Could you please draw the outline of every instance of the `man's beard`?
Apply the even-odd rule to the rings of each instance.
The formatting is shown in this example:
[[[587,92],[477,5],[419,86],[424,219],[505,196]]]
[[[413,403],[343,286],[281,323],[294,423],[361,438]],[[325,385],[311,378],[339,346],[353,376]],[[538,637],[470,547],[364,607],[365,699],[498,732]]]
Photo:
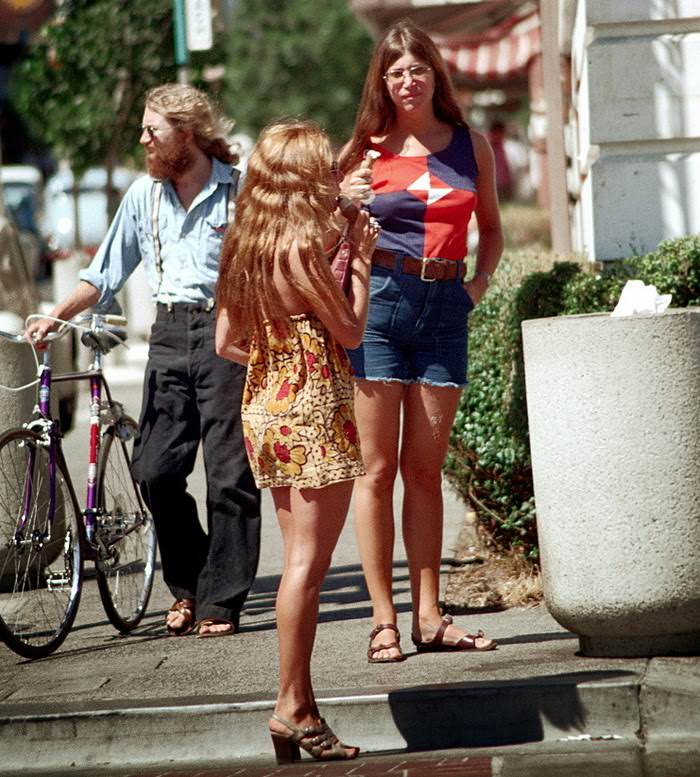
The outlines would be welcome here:
[[[194,163],[194,154],[186,146],[183,146],[170,150],[163,148],[157,149],[152,156],[146,155],[146,163],[149,175],[159,180],[172,179],[176,179],[180,177],[190,169]]]

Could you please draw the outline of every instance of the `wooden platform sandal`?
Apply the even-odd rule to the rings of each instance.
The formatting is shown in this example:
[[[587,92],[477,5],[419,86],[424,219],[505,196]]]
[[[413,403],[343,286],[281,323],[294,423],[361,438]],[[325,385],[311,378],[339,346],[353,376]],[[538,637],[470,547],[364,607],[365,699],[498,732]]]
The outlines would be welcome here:
[[[322,717],[319,726],[299,728],[283,718],[273,713],[271,717],[286,727],[292,734],[287,735],[276,732],[270,732],[278,764],[288,764],[300,760],[300,748],[306,751],[315,759],[320,761],[329,760],[350,760],[356,758],[360,751],[358,747],[347,746],[341,743]]]

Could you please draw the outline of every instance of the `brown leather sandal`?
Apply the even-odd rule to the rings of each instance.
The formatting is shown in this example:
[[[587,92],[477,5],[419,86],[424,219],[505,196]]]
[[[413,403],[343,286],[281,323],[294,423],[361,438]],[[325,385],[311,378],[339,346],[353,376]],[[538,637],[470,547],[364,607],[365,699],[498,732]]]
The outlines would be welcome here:
[[[300,748],[306,751],[315,759],[320,761],[331,760],[350,760],[356,758],[360,751],[359,747],[354,747],[342,744],[322,717],[319,726],[299,728],[283,718],[273,713],[271,717],[286,727],[292,734],[287,735],[272,731],[270,732],[278,764],[288,764],[300,760]]]
[[[210,618],[200,620],[196,627],[197,638],[212,638],[230,636],[237,633],[237,626],[231,621],[226,619]],[[231,627],[223,631],[202,631],[203,626],[208,628],[213,625],[227,625]]]
[[[480,629],[475,635],[467,634],[455,643],[444,643],[443,638],[446,630],[449,625],[453,623],[453,618],[449,615],[444,615],[440,626],[432,639],[428,641],[422,641],[412,635],[412,640],[418,653],[433,652],[458,652],[470,650],[483,651],[489,651],[497,648],[497,642],[493,640],[489,640],[486,646],[478,647],[476,643],[478,638],[484,638],[484,633]]]
[[[167,613],[174,612],[182,616],[184,620],[182,625],[178,627],[170,626],[167,622],[167,614],[166,617],[166,627],[167,631],[170,636],[183,636],[192,632],[195,624],[194,612],[195,604],[195,600],[188,598],[176,600]]]
[[[396,625],[389,623],[387,624],[379,624],[374,627],[369,636],[369,647],[367,653],[368,663],[390,663],[401,662],[405,660],[405,656],[401,650],[400,643],[400,633]],[[384,643],[374,646],[372,644],[373,639],[383,630],[391,630],[395,632],[396,636],[396,641],[389,643]],[[375,658],[375,654],[383,650],[388,650],[394,648],[400,652],[398,656],[379,658]]]

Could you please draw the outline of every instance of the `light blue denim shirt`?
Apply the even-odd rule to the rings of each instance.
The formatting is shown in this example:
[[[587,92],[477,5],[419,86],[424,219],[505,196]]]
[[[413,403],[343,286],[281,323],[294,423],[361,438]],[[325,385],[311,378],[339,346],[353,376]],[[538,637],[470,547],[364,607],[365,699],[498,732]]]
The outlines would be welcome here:
[[[171,183],[164,180],[161,195],[158,220],[163,274],[160,286],[156,269],[151,214],[151,195],[155,180],[146,174],[134,182],[127,191],[110,226],[107,234],[90,265],[79,273],[79,277],[97,288],[101,294],[95,309],[99,312],[113,311],[118,308],[115,297],[137,265],[143,260],[150,285],[158,302],[200,303],[213,299],[218,275],[219,256],[226,227],[229,187],[231,183],[231,166],[212,158],[213,165],[209,180],[193,201],[188,211],[183,208]]]

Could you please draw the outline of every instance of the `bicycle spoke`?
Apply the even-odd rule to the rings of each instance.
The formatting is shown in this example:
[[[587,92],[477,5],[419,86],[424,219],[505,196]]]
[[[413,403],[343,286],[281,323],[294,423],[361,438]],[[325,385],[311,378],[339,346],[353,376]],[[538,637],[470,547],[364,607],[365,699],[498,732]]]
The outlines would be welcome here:
[[[142,502],[131,475],[127,447],[110,429],[106,434],[103,443],[98,484],[100,511],[97,521],[96,537],[98,548],[97,578],[105,610],[110,620],[117,629],[123,632],[132,630],[143,617],[151,592],[155,560],[155,534],[152,519]]]
[[[0,635],[12,650],[24,656],[32,658],[48,655],[60,645],[72,625],[79,601],[82,564],[79,539],[78,518],[68,485],[67,474],[56,466],[56,507],[54,515],[50,518],[48,456],[37,435],[24,430],[15,430],[0,437]]]

